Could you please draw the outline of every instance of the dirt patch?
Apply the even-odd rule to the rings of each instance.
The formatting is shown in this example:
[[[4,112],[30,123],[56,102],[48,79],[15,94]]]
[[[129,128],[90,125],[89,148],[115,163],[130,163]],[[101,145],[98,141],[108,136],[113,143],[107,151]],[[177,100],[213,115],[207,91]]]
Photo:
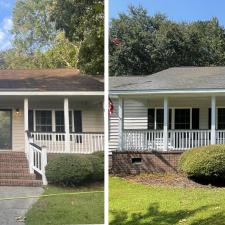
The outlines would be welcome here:
[[[178,174],[142,174],[140,175],[136,175],[123,177],[123,179],[125,179],[129,181],[135,182],[147,185],[165,186],[180,187],[202,187],[207,188],[205,187],[211,188],[214,186],[210,185],[205,185],[197,183],[193,181],[182,175]]]

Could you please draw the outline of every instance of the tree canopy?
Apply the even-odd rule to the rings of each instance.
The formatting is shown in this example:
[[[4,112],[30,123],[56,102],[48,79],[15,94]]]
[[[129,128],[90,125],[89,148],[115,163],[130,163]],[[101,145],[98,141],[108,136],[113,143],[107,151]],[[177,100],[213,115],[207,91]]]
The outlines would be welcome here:
[[[13,12],[13,27],[12,31],[13,37],[13,48],[0,53],[0,68],[57,68],[70,67],[79,68],[83,73],[96,75],[97,74],[103,74],[104,70],[104,0],[90,0],[86,1],[80,0],[17,0]]]
[[[202,66],[225,65],[225,29],[220,25],[216,17],[208,21],[198,21],[190,23],[177,23],[170,20],[164,15],[160,14],[149,16],[146,10],[141,7],[130,7],[129,12],[120,14],[118,19],[113,19],[110,26],[110,38],[109,42],[110,52],[110,69],[110,75],[144,75],[151,74],[170,67],[181,66]]]

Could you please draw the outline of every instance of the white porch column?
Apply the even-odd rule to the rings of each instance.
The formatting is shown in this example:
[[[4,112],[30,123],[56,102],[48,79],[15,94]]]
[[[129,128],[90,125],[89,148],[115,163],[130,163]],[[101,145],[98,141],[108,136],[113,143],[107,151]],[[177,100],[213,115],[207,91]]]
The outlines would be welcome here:
[[[216,144],[216,98],[217,97],[213,96],[211,98],[211,144]]]
[[[28,122],[28,107],[29,109],[28,104],[28,98],[25,98],[24,101],[24,123],[25,139],[25,152],[28,153],[28,139],[26,131],[30,130],[29,129]]]
[[[118,129],[119,145],[119,150],[121,150],[122,152],[123,148],[123,138],[124,122],[124,102],[123,98],[119,97],[118,110],[118,117],[119,121],[118,122]]]
[[[70,151],[70,135],[69,131],[70,133],[69,128],[69,105],[68,98],[64,98],[64,119],[65,135],[65,152],[69,153]]]
[[[168,98],[166,97],[164,97],[164,118],[163,133],[163,150],[166,151],[167,151],[168,143]]]

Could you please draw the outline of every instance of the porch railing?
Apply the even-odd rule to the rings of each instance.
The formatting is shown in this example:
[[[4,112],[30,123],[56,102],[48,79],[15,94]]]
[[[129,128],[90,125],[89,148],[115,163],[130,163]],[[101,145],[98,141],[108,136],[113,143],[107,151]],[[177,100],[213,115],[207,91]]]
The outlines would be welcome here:
[[[92,153],[98,151],[103,151],[104,147],[104,134],[102,133],[70,133],[70,145],[69,153],[78,153],[87,154]],[[33,137],[34,141],[34,143],[40,146],[46,146],[47,148],[47,152],[50,153],[68,153],[65,148],[65,133],[58,133],[50,132],[52,133],[36,132],[31,132],[31,136]]]
[[[163,150],[163,130],[124,130],[123,135],[123,149],[126,150],[138,151],[149,150]],[[211,130],[168,130],[168,150],[184,150],[189,149],[194,147],[198,147],[202,146],[209,145],[211,141]],[[219,135],[224,138],[217,139],[225,142],[225,131]]]
[[[47,185],[47,181],[45,173],[45,168],[47,164],[47,154],[46,147],[41,147],[34,143],[33,144],[33,139],[30,133],[31,132],[27,132],[28,144],[28,157],[29,167],[30,173],[34,173],[34,171],[35,171],[42,176],[43,185]]]

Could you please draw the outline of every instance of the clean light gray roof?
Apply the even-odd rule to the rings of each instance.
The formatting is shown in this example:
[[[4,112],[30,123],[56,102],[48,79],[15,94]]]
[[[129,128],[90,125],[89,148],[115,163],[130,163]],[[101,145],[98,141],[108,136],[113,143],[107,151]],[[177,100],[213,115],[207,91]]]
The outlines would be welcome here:
[[[124,76],[110,77],[110,91],[116,92],[119,91],[136,91],[171,90],[181,90],[204,89],[225,89],[225,67],[174,67],[151,75],[143,76]]]

